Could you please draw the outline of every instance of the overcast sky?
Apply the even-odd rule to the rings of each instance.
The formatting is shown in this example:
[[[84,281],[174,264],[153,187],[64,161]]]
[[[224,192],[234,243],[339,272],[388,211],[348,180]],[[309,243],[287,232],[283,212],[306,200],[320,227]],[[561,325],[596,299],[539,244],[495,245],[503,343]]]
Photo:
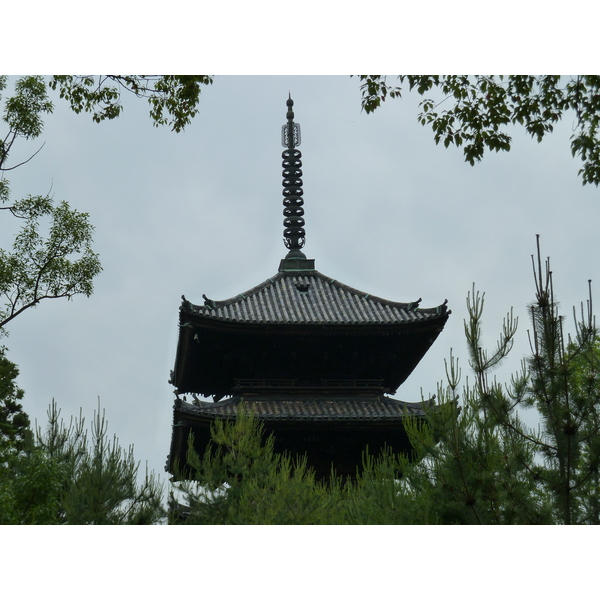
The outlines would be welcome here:
[[[316,268],[322,273],[365,292],[395,301],[410,302],[422,297],[421,307],[437,306],[447,299],[452,313],[443,333],[395,397],[412,402],[435,392],[451,348],[467,372],[463,322],[466,317],[465,298],[474,283],[485,295],[484,332],[488,346],[493,346],[505,315],[512,306],[520,321],[517,344],[501,376],[516,370],[528,349],[526,305],[534,299],[530,257],[535,251],[535,234],[541,234],[542,254],[551,256],[557,294],[572,330],[571,307],[586,299],[588,278],[597,292],[600,279],[598,224],[600,215],[599,190],[582,186],[568,145],[573,123],[565,120],[541,145],[515,130],[512,152],[490,155],[474,168],[464,162],[461,150],[435,145],[432,132],[417,123],[418,98],[407,93],[402,100],[389,100],[372,116],[361,112],[358,80],[343,76],[221,76],[202,92],[198,115],[183,134],[152,126],[145,101],[126,97],[124,114],[114,122],[94,124],[89,115],[75,115],[58,98],[40,139],[14,148],[12,163],[27,157],[45,141],[45,147],[32,161],[9,174],[13,197],[47,193],[90,215],[103,268],[90,298],[47,301],[10,323],[9,356],[20,368],[19,384],[26,392],[23,404],[30,417],[45,425],[47,407],[54,397],[65,417],[83,412],[89,422],[100,398],[110,426],[123,446],[134,445],[135,457],[166,478],[163,470],[169,448],[174,394],[168,380],[175,359],[181,294],[194,303],[202,303],[202,294],[219,301],[241,293],[275,274],[284,250],[280,130],[285,121],[287,92],[292,93],[296,121],[301,125],[307,257],[316,259]],[[9,245],[4,227],[2,248]]]

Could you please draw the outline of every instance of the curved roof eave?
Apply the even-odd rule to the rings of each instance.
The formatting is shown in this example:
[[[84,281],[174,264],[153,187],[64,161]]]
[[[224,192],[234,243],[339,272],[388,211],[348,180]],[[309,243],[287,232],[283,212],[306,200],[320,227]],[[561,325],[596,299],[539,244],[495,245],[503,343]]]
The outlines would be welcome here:
[[[366,293],[312,270],[308,271],[282,271],[247,291],[225,300],[215,301],[203,296],[205,301],[203,306],[190,303],[184,296],[180,312],[204,317],[211,320],[235,323],[271,324],[293,325],[297,324],[386,325],[442,320],[446,320],[450,312],[447,308],[447,301],[434,308],[419,308],[420,301],[405,303],[391,301]]]

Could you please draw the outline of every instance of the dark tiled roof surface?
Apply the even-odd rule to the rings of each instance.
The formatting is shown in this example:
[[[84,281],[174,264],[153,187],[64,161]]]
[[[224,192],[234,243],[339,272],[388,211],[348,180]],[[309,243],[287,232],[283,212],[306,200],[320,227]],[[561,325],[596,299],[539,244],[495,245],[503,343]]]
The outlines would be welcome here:
[[[408,303],[391,302],[355,289],[327,277],[315,270],[306,272],[279,272],[273,277],[244,293],[224,301],[214,301],[205,297],[205,306],[195,305],[184,299],[181,311],[215,320],[242,323],[279,324],[369,324],[376,325],[420,322],[438,319],[447,313],[445,304],[431,309],[418,309],[418,302]]]
[[[288,395],[262,397],[249,395],[251,396],[238,396],[217,402],[196,401],[194,405],[177,399],[175,407],[180,413],[198,417],[212,418],[236,416],[241,402],[248,413],[265,420],[322,421],[344,421],[348,420],[365,421],[398,421],[408,415],[425,415],[421,403],[408,403],[377,395],[358,396],[354,395],[325,395],[300,398]]]

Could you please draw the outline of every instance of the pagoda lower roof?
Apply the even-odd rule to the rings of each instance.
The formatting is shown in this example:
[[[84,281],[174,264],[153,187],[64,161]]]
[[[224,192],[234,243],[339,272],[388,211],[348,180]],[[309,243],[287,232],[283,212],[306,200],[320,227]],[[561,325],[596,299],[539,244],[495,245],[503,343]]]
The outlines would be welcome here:
[[[424,416],[425,412],[421,403],[408,403],[377,394],[325,394],[302,397],[293,394],[253,395],[237,395],[218,402],[207,402],[199,400],[189,403],[180,399],[176,400],[175,409],[179,415],[204,420],[236,418],[242,407],[244,412],[264,421],[346,422],[351,421],[369,422],[382,421],[400,421],[409,416]]]
[[[282,271],[244,293],[223,301],[215,301],[205,297],[204,305],[195,305],[183,298],[181,313],[195,316],[212,321],[245,324],[276,325],[372,325],[415,324],[430,321],[446,322],[448,313],[446,303],[433,308],[419,308],[419,301],[408,303],[392,302],[355,289],[326,276],[315,270],[307,271]]]
[[[201,457],[212,442],[212,426],[215,421],[236,419],[241,413],[253,416],[262,425],[264,437],[274,435],[274,451],[307,456],[307,462],[319,479],[329,479],[333,469],[342,477],[354,477],[361,467],[365,450],[376,456],[385,448],[393,452],[411,456],[412,448],[405,427],[407,418],[427,418],[422,403],[407,403],[378,394],[313,394],[303,396],[295,394],[240,394],[215,403],[196,400],[192,403],[177,397],[174,408],[172,440],[166,470],[178,479],[195,478],[194,472],[188,463],[189,443]]]

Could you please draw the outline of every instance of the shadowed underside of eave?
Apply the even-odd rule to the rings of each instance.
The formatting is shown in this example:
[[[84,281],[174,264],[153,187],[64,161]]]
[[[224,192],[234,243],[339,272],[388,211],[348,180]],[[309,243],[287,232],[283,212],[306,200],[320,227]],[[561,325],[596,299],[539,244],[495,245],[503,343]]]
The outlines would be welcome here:
[[[440,333],[447,316],[443,315],[442,323],[426,322],[402,326],[375,327],[345,326],[245,326],[212,322],[208,323],[199,317],[193,318],[181,327],[174,373],[172,381],[178,393],[192,392],[206,396],[221,396],[233,393],[237,379],[296,379],[308,384],[319,385],[322,380],[383,380],[381,388],[392,393],[403,383],[420,361]]]

